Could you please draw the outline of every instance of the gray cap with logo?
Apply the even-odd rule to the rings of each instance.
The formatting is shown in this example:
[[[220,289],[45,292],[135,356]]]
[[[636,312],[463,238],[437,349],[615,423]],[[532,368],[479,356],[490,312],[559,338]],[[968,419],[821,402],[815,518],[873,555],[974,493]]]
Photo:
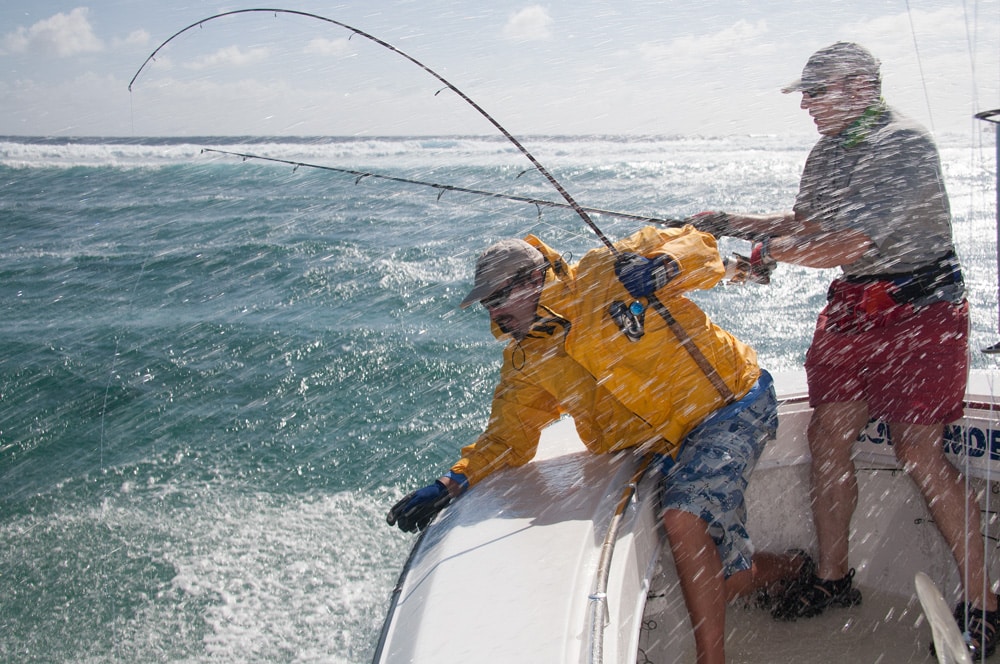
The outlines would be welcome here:
[[[801,78],[782,88],[782,93],[801,92],[831,84],[853,75],[868,76],[878,81],[880,75],[880,63],[867,49],[855,43],[845,42],[838,42],[814,53],[809,59],[803,69]]]

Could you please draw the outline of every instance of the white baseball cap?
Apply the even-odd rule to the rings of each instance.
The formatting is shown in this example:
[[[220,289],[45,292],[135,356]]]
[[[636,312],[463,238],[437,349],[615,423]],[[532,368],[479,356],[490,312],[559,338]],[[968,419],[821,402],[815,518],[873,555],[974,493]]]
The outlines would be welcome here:
[[[464,308],[491,295],[513,277],[544,265],[545,259],[539,250],[522,239],[505,239],[487,248],[477,259],[474,286],[461,303],[459,307]]]

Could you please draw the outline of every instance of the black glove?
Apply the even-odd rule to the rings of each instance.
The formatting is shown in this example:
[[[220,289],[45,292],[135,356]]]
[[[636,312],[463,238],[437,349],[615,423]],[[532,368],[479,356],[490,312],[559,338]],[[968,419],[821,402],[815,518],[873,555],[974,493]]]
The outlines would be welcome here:
[[[637,299],[648,297],[668,283],[679,271],[676,263],[671,257],[664,255],[650,259],[634,253],[622,253],[615,262],[615,273],[628,292]]]
[[[397,525],[405,532],[413,532],[424,529],[437,514],[451,502],[451,496],[442,481],[438,480],[433,484],[411,492],[395,504],[386,515],[386,521],[390,526]]]

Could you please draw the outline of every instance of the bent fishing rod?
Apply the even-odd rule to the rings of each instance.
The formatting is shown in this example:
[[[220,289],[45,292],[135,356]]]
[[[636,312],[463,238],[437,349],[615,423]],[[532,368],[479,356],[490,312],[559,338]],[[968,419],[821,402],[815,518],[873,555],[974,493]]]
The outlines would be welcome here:
[[[567,203],[595,233],[602,242],[617,256],[619,252],[584,210],[546,168],[504,127],[472,99],[434,70],[391,44],[360,29],[336,20],[303,11],[275,8],[253,8],[223,12],[200,20],[180,30],[159,45],[140,66],[130,82],[128,88],[130,93],[136,80],[148,63],[154,59],[158,52],[174,39],[186,32],[214,20],[234,15],[252,13],[266,13],[296,15],[329,23],[344,28],[354,35],[358,35],[403,57],[435,78],[472,107],[489,122],[520,151],[563,197]]]
[[[298,167],[305,167],[345,173],[358,176],[358,182],[363,176],[432,187],[439,190],[439,199],[445,190],[533,204],[537,206],[570,209],[577,213],[614,255],[618,255],[617,249],[591,219],[589,213],[650,223],[668,227],[681,227],[686,222],[681,219],[667,219],[581,206],[542,164],[501,124],[473,100],[431,68],[389,43],[362,30],[339,21],[304,11],[275,8],[252,8],[224,12],[199,20],[176,32],[155,48],[135,73],[128,85],[129,92],[145,68],[167,44],[193,28],[202,26],[210,21],[240,14],[259,13],[286,14],[305,17],[333,24],[365,38],[403,57],[434,77],[471,106],[516,147],[565,199],[566,203],[491,192],[435,183],[286,160],[246,153],[239,153],[204,147],[203,152],[213,152],[238,156],[244,159],[255,159],[289,164]],[[752,240],[759,238],[734,233],[734,237]]]
[[[247,160],[259,160],[290,165],[296,168],[302,167],[346,174],[356,176],[355,185],[366,178],[370,178],[429,187],[438,190],[438,200],[447,192],[454,192],[529,204],[539,207],[547,207],[565,209],[574,209],[570,204],[561,202],[519,195],[495,192],[383,174],[259,155],[212,148],[202,148],[202,153],[213,153],[237,157]],[[587,213],[654,224],[666,227],[680,227],[689,222],[683,219],[665,219],[636,214],[585,206],[579,207]]]
[[[302,11],[273,8],[253,8],[220,13],[195,22],[177,32],[162,43],[147,57],[129,83],[129,91],[147,64],[154,59],[157,53],[169,43],[183,33],[217,19],[238,14],[263,13],[297,15],[329,23],[343,28],[403,57],[438,80],[467,103],[489,122],[522,153],[562,196],[568,204],[592,230],[617,260],[622,254],[599,228],[587,213],[545,167],[502,125],[472,99],[438,73],[418,60],[385,41],[357,28],[333,19]],[[655,295],[651,294],[646,298],[649,306],[660,316],[702,371],[725,402],[730,403],[735,397],[711,363],[694,343],[690,336]]]

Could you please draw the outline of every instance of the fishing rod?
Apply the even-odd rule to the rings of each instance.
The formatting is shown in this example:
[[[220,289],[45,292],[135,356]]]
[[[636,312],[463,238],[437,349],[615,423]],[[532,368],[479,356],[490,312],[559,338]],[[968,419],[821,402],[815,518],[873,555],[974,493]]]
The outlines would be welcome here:
[[[296,168],[302,167],[335,172],[356,176],[355,185],[365,178],[373,178],[428,187],[439,190],[438,199],[446,192],[455,192],[530,204],[540,207],[548,207],[564,209],[574,209],[567,203],[512,194],[502,193],[431,182],[415,179],[304,162],[213,148],[202,148],[202,153],[213,153],[238,157],[244,160],[259,160],[290,165]],[[580,206],[586,213],[638,221],[669,227],[680,227],[688,223],[683,219],[663,219],[649,216],[585,206]]]
[[[391,44],[357,28],[336,20],[303,11],[271,8],[255,8],[223,12],[197,21],[177,32],[162,43],[147,57],[131,80],[128,87],[130,92],[137,78],[149,62],[153,60],[158,52],[174,39],[187,31],[223,17],[249,13],[267,13],[296,15],[314,19],[339,26],[365,38],[406,59],[438,80],[467,103],[489,122],[520,151],[563,197],[567,203],[591,229],[616,259],[621,258],[622,253],[607,237],[585,211],[547,169],[502,125],[472,99],[434,70]],[[653,293],[646,297],[649,306],[660,316],[705,375],[726,404],[732,402],[735,397],[715,368],[694,343],[687,331],[679,324],[666,307]],[[645,307],[636,301],[640,313],[631,313],[631,316],[640,316]]]
[[[266,13],[295,15],[322,21],[339,26],[345,29],[393,52],[408,60],[435,78],[466,102],[488,121],[521,152],[564,198],[568,204],[596,234],[616,257],[620,253],[585,211],[545,167],[502,125],[472,99],[434,70],[391,44],[360,29],[339,21],[304,11],[275,8],[252,8],[223,12],[200,20],[180,30],[159,45],[145,60],[132,78],[128,86],[130,93],[135,82],[148,63],[154,59],[158,52],[174,39],[186,32],[214,20],[234,15],[252,13]]]

